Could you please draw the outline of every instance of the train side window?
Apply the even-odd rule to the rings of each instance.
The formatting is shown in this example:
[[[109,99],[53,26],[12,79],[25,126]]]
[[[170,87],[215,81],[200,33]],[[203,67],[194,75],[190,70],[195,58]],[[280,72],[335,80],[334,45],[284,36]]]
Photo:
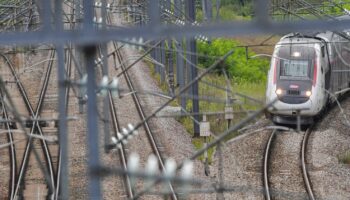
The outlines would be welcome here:
[[[325,55],[325,46],[322,46],[321,49],[321,53],[323,58]]]

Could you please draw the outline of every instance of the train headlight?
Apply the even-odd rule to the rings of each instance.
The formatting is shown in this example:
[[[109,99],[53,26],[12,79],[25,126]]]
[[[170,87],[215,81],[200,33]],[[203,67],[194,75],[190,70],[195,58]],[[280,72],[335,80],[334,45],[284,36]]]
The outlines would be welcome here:
[[[296,51],[297,52],[293,52],[292,55],[294,57],[300,57],[301,55],[301,53]]]
[[[312,93],[311,91],[306,91],[306,93],[305,93],[307,97],[309,97],[313,94]]]
[[[281,90],[283,89],[277,89],[276,92],[277,95],[281,95],[283,91]]]

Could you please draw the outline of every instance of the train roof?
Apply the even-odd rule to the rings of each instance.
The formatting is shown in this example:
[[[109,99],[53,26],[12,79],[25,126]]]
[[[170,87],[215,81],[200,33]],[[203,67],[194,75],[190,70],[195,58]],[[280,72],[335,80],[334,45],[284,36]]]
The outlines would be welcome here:
[[[291,33],[284,36],[279,40],[282,41],[288,39],[299,39],[299,40],[303,39],[312,40],[316,40],[320,41],[324,40],[328,42],[333,39],[334,34],[338,35],[345,38],[349,38],[350,36],[350,29],[348,30],[341,31],[335,32],[330,31],[316,32],[318,31],[311,32],[295,33]],[[350,15],[349,18],[350,20]]]
[[[308,40],[320,40],[320,38],[318,38],[318,35],[322,32],[305,32],[301,33],[297,32],[298,33],[291,33],[284,36],[280,39],[280,42],[287,40],[293,40],[293,42],[294,42],[307,39]]]
[[[310,31],[300,32],[290,33],[284,36],[280,39],[279,44],[283,44],[284,42],[289,43],[302,43],[307,41],[308,42],[319,42],[323,41],[330,42],[335,39],[340,37],[345,39],[350,40],[350,28],[345,30],[339,31]],[[350,20],[350,10],[349,13],[341,16],[335,17],[335,20],[340,20],[338,21],[345,20]],[[334,37],[335,35],[340,36],[338,37]]]
[[[281,38],[282,41],[282,39],[291,38],[316,38],[318,34],[322,33],[320,32],[315,31],[311,31],[309,32],[304,32],[300,33],[302,32],[291,33],[286,35]]]
[[[344,15],[336,17],[337,20],[350,20],[350,15],[346,14],[347,15]]]

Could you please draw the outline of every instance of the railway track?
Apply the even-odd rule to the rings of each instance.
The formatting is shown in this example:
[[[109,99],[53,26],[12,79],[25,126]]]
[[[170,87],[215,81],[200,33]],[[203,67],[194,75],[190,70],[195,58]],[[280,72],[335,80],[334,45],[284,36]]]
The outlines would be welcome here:
[[[108,93],[108,101],[110,110],[111,120],[113,127],[113,134],[115,138],[119,138],[118,134],[122,133],[122,130],[120,122],[119,122],[117,113],[116,104],[113,98],[112,92],[110,90]],[[118,150],[120,160],[122,168],[126,171],[127,169],[127,155],[126,150],[127,152],[125,145],[121,143],[120,146],[121,146]],[[124,181],[125,189],[127,193],[127,197],[129,198],[133,198],[134,194],[134,192],[132,188],[131,183],[129,176],[125,176]],[[102,54],[100,50],[99,57],[100,55],[101,58]]]
[[[117,139],[119,137],[118,134],[122,132],[119,121],[118,121],[116,108],[115,105],[111,92],[110,91],[108,95],[111,112],[111,114],[113,125],[114,131],[114,135]],[[127,170],[127,165],[126,150],[124,144],[121,144],[121,148],[119,148],[119,153],[122,166],[123,170]],[[129,198],[133,198],[134,194],[134,192],[132,189],[130,178],[127,176],[125,176],[125,184],[127,193]]]
[[[118,118],[116,106],[115,107],[116,104],[113,98],[112,92],[110,90],[108,93],[108,99],[110,111],[112,126],[113,124],[113,134],[115,138],[119,138],[118,133],[122,133],[122,129],[119,121]],[[118,149],[118,151],[122,168],[126,171],[127,169],[127,156],[126,149],[125,145],[121,143],[121,148]],[[124,181],[125,189],[127,193],[128,198],[133,198],[134,194],[134,192],[132,188],[131,183],[129,176],[125,176]]]
[[[113,52],[115,52],[115,56],[113,58],[115,59],[115,63],[119,63],[122,71],[126,71],[123,74],[127,84],[130,91],[135,91],[135,88],[131,78],[130,77],[129,73],[126,69],[125,61],[122,54],[121,49],[116,42],[112,41],[113,48]],[[143,126],[152,149],[154,154],[157,158],[159,162],[160,169],[163,171],[165,170],[164,161],[159,148],[155,139],[154,133],[152,131],[148,122],[146,121]],[[137,110],[139,116],[142,121],[146,118],[145,112],[138,96],[136,93],[132,93],[132,98]],[[170,182],[169,181],[169,186],[171,194],[171,198],[175,200],[177,197],[174,188]],[[112,18],[108,12],[107,15],[107,23],[112,24]]]
[[[265,150],[264,156],[263,171],[263,176],[264,192],[265,198],[266,200],[270,200],[271,199],[270,188],[268,173],[268,164],[270,155],[270,151],[272,144],[274,138],[275,138],[277,130],[273,130],[268,140]]]
[[[16,168],[17,170],[16,154],[15,143],[11,127],[9,120],[10,122],[10,120],[7,109],[4,102],[4,97],[1,90],[0,95],[1,93],[2,107],[2,108],[4,120],[8,121],[5,124],[6,130],[8,131],[7,136],[7,140],[10,145],[9,147],[10,159],[10,173],[9,188],[8,197],[10,197],[10,199],[13,199],[16,180]]]
[[[53,64],[53,59],[55,55],[55,51],[51,51],[49,62],[47,70],[45,74],[43,85],[41,89],[38,102],[35,111],[32,105],[26,91],[14,68],[11,63],[7,57],[3,55],[4,58],[15,80],[18,89],[28,112],[32,119],[35,119],[29,123],[31,123],[30,131],[27,135],[26,142],[18,171],[15,178],[16,181],[13,187],[10,188],[14,191],[10,191],[12,199],[22,196],[24,192],[24,188],[30,188],[25,181],[26,174],[28,172],[29,161],[32,153],[36,160],[40,160],[40,156],[36,150],[33,150],[34,146],[35,134],[42,138],[44,137],[42,126],[37,119],[41,113],[42,107],[49,82]],[[42,172],[44,177],[44,181],[48,187],[48,196],[53,197],[55,192],[55,182],[56,178],[53,165],[52,156],[47,141],[43,139],[40,139],[40,147],[43,153],[45,161],[41,163],[42,166],[46,166],[45,172]],[[43,186],[38,183],[38,188]],[[22,127],[23,130],[25,127]]]
[[[109,90],[107,95],[110,112],[112,127],[113,125],[113,135],[115,138],[119,138],[118,134],[122,133],[122,129],[121,124],[119,121],[117,113],[116,104],[115,100],[113,98],[112,92]],[[121,143],[119,149],[118,147],[119,158],[121,165],[122,169],[126,171],[127,169],[127,154],[126,152],[127,150],[125,145]],[[134,193],[129,176],[126,175],[124,178],[124,184],[126,193],[128,198],[132,199],[134,197]],[[104,56],[102,50],[101,46],[100,44],[98,54],[97,56],[101,58]],[[95,8],[94,13],[97,19],[102,14],[99,12]],[[100,67],[101,71],[101,74],[104,74],[103,70]]]
[[[72,53],[73,48],[73,44],[67,44],[69,51],[67,51],[65,56],[66,60],[65,65],[65,69],[67,80],[71,80],[73,67],[73,61],[74,59]],[[61,157],[61,150],[59,145],[58,153],[57,168],[55,176],[56,176],[56,182],[55,195],[54,199],[57,200],[63,198],[60,196],[60,192],[61,178],[60,180],[61,174],[61,166],[62,162]],[[69,13],[74,13],[74,9],[74,5],[68,6],[68,4],[65,4],[63,8],[63,14],[68,21],[69,23],[65,25],[67,29],[74,29],[75,25],[74,21],[76,20],[74,14],[69,17],[69,16],[66,11],[67,9]],[[65,91],[66,113],[68,113],[70,91],[71,89],[70,87],[66,87]]]
[[[55,175],[56,177],[55,200],[58,200],[60,196],[60,182],[61,164],[61,153],[60,146],[58,152],[57,170]],[[67,64],[66,62],[67,68],[66,73],[68,80],[70,80],[72,75],[72,56],[69,52],[66,56],[67,60]],[[65,95],[66,109],[67,111],[68,109],[69,95],[70,91],[70,87],[66,87]],[[67,48],[71,48],[72,50],[72,45],[71,45]]]
[[[311,134],[314,127],[314,125],[312,125],[312,126],[308,128],[303,137],[301,151],[301,165],[303,176],[305,186],[310,200],[315,200],[315,196],[313,191],[312,189],[311,180],[310,180],[307,168],[306,161],[307,149],[308,139]]]
[[[264,192],[264,196],[266,200],[275,199],[274,196],[278,197],[277,193],[279,193],[283,195],[281,196],[286,196],[290,195],[286,192],[279,192],[275,190],[277,189],[272,189],[270,181],[271,168],[269,163],[270,163],[272,149],[274,145],[275,140],[280,131],[275,129],[276,130],[273,130],[270,136],[266,145],[265,150],[263,164],[263,180]],[[299,194],[298,193],[297,198],[314,200],[315,198],[312,188],[310,178],[309,178],[307,169],[306,160],[307,147],[308,141],[307,143],[308,138],[312,132],[314,125],[311,125],[305,132],[302,137],[302,140],[300,148],[300,165],[299,169],[303,179],[304,187],[306,193],[307,191],[307,195],[308,196]]]

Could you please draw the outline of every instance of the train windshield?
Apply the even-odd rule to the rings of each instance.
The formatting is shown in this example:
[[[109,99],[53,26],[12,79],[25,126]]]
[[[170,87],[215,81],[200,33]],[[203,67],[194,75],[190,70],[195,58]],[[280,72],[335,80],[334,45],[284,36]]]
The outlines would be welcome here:
[[[278,52],[279,62],[279,71],[280,79],[299,80],[310,80],[312,68],[315,57],[315,49],[311,47],[292,45],[287,45],[285,46],[281,46]]]
[[[300,60],[283,60],[281,66],[280,70],[280,74],[281,76],[290,77],[308,77],[309,66],[309,62],[308,61]]]

